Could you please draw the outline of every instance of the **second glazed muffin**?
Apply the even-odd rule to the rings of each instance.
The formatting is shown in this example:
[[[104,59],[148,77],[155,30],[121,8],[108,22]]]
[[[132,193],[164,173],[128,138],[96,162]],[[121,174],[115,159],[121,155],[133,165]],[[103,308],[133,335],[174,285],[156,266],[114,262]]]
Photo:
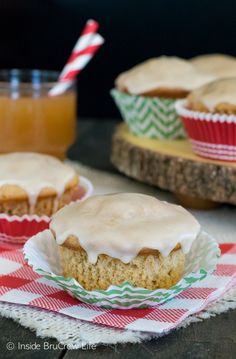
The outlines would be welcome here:
[[[5,213],[9,215],[16,215],[21,216],[25,214],[36,214],[40,216],[45,215],[50,216],[63,206],[71,201],[74,194],[77,190],[79,180],[74,169],[51,156],[35,153],[29,153],[24,152],[20,153],[13,153],[0,155],[0,213]]]
[[[148,289],[169,288],[180,279],[184,269],[185,255],[189,250],[199,231],[200,226],[193,216],[181,207],[162,202],[153,197],[140,194],[125,193],[111,195],[91,197],[82,203],[72,204],[59,211],[53,218],[50,227],[59,246],[63,276],[75,278],[86,290],[105,290],[111,285],[119,285],[127,281],[134,286]]]

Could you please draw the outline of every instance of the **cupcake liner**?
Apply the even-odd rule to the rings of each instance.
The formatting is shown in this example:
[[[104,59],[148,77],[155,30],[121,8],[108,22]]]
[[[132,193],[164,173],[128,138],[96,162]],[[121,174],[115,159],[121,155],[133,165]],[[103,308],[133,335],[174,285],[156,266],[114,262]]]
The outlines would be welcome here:
[[[31,237],[39,232],[49,228],[49,223],[52,218],[47,216],[29,215],[18,216],[16,215],[9,215],[1,212],[0,217],[0,240],[6,242],[16,244],[23,244]],[[72,201],[78,201],[83,200],[92,195],[93,190],[93,186],[91,182],[87,178],[80,176],[80,182],[76,194]]]
[[[208,234],[202,231],[192,246],[191,250],[186,256],[186,262],[183,277],[178,283],[169,289],[164,289],[148,290],[144,288],[135,288],[130,283],[126,282],[121,285],[111,286],[106,290],[95,290],[91,291],[85,290],[74,278],[66,278],[62,276],[58,246],[50,230],[46,230],[32,237],[24,246],[24,253],[25,259],[34,271],[55,283],[66,291],[72,296],[83,302],[88,303],[106,308],[122,309],[145,308],[155,306],[169,300],[189,287],[193,284],[203,279],[216,268],[217,261],[220,255],[220,250],[218,245],[214,239]]]
[[[129,128],[132,133],[138,136],[159,139],[177,139],[186,137],[183,125],[178,116],[175,109],[175,100],[171,99],[156,97],[148,97],[131,95],[123,93],[115,89],[111,90],[111,95],[120,111],[122,117],[128,125]]]
[[[186,109],[186,101],[176,101],[176,110],[180,116],[185,126],[186,131],[191,141],[193,151],[197,154],[203,157],[225,161],[236,161],[236,116],[232,115],[226,115],[206,113],[199,112]]]

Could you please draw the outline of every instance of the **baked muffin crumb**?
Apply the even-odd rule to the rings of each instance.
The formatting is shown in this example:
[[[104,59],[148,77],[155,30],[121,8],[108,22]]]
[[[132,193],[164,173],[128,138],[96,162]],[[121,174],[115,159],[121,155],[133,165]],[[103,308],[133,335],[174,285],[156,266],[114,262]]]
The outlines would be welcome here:
[[[83,250],[78,251],[61,246],[60,249],[60,255],[63,272],[64,277],[73,277],[87,290],[105,290],[111,285],[120,285],[125,282],[127,282],[136,287],[140,287],[152,290],[160,288],[169,288],[179,281],[183,272],[185,261],[185,256],[181,249],[173,250],[167,257],[163,257],[160,253],[139,255],[130,262],[126,264],[119,260],[103,254],[99,255],[96,264],[92,264],[88,260],[86,252]]]

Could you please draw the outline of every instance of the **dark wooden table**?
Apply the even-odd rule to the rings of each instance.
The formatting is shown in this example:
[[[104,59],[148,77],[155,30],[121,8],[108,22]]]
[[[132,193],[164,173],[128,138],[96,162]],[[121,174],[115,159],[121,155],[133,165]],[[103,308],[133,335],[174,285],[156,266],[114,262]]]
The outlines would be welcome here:
[[[78,358],[112,358],[120,356],[128,359],[137,358],[147,358],[156,357],[160,359],[179,358],[202,359],[200,358],[225,359],[236,358],[236,309],[199,323],[193,324],[185,329],[181,329],[157,340],[154,340],[140,344],[130,344],[110,346],[99,346],[94,350],[74,350],[60,349],[44,350],[44,343],[57,345],[57,341],[49,338],[43,339],[37,337],[34,333],[27,329],[22,327],[10,319],[0,318],[0,358],[28,358],[32,359],[41,358],[62,358],[67,359]],[[109,153],[111,134],[116,121],[101,121],[87,120],[85,121],[79,121],[79,134],[78,139],[69,152],[69,157],[74,160],[77,160],[87,165],[103,170],[114,171],[109,161]],[[18,343],[25,344],[38,344],[38,350],[31,350],[17,349]],[[12,342],[15,347],[13,350],[7,350],[6,346],[8,342]]]

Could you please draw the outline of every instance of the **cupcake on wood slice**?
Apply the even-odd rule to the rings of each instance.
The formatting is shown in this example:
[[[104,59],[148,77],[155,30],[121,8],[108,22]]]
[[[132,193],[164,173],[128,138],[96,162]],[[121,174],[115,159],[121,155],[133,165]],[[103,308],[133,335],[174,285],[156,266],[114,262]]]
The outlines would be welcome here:
[[[35,153],[18,152],[0,155],[0,213],[22,216],[26,214],[36,214],[40,216],[45,215],[50,216],[65,205],[71,202],[73,195],[77,190],[79,179],[74,169],[51,156]]]
[[[197,67],[200,71],[203,71],[216,77],[217,78],[221,78],[232,77],[236,76],[236,58],[232,56],[223,54],[205,54],[207,55],[203,55],[197,56],[195,57],[190,60],[193,65]]]
[[[185,136],[182,124],[179,120],[175,110],[175,100],[186,97],[190,91],[214,79],[212,75],[207,74],[200,71],[187,61],[176,57],[170,57],[162,56],[162,57],[150,59],[119,75],[115,81],[116,89],[111,92],[112,95],[131,131],[138,136],[142,136],[161,139],[171,139],[180,138]]]
[[[94,196],[80,203],[74,203],[65,207],[54,215],[50,225],[50,228],[59,247],[61,264],[64,276],[74,278],[87,290],[105,290],[111,285],[120,285],[125,282],[129,282],[133,286],[153,290],[159,288],[169,288],[178,282],[182,275],[185,262],[185,256],[189,251],[200,230],[200,225],[190,213],[180,206],[162,202],[153,197],[141,194],[128,193],[100,196]]]
[[[185,101],[181,101],[176,104],[176,108],[184,123],[187,132],[192,143],[194,152],[204,157],[229,161],[236,161],[236,77],[217,80],[199,88],[190,93]]]

